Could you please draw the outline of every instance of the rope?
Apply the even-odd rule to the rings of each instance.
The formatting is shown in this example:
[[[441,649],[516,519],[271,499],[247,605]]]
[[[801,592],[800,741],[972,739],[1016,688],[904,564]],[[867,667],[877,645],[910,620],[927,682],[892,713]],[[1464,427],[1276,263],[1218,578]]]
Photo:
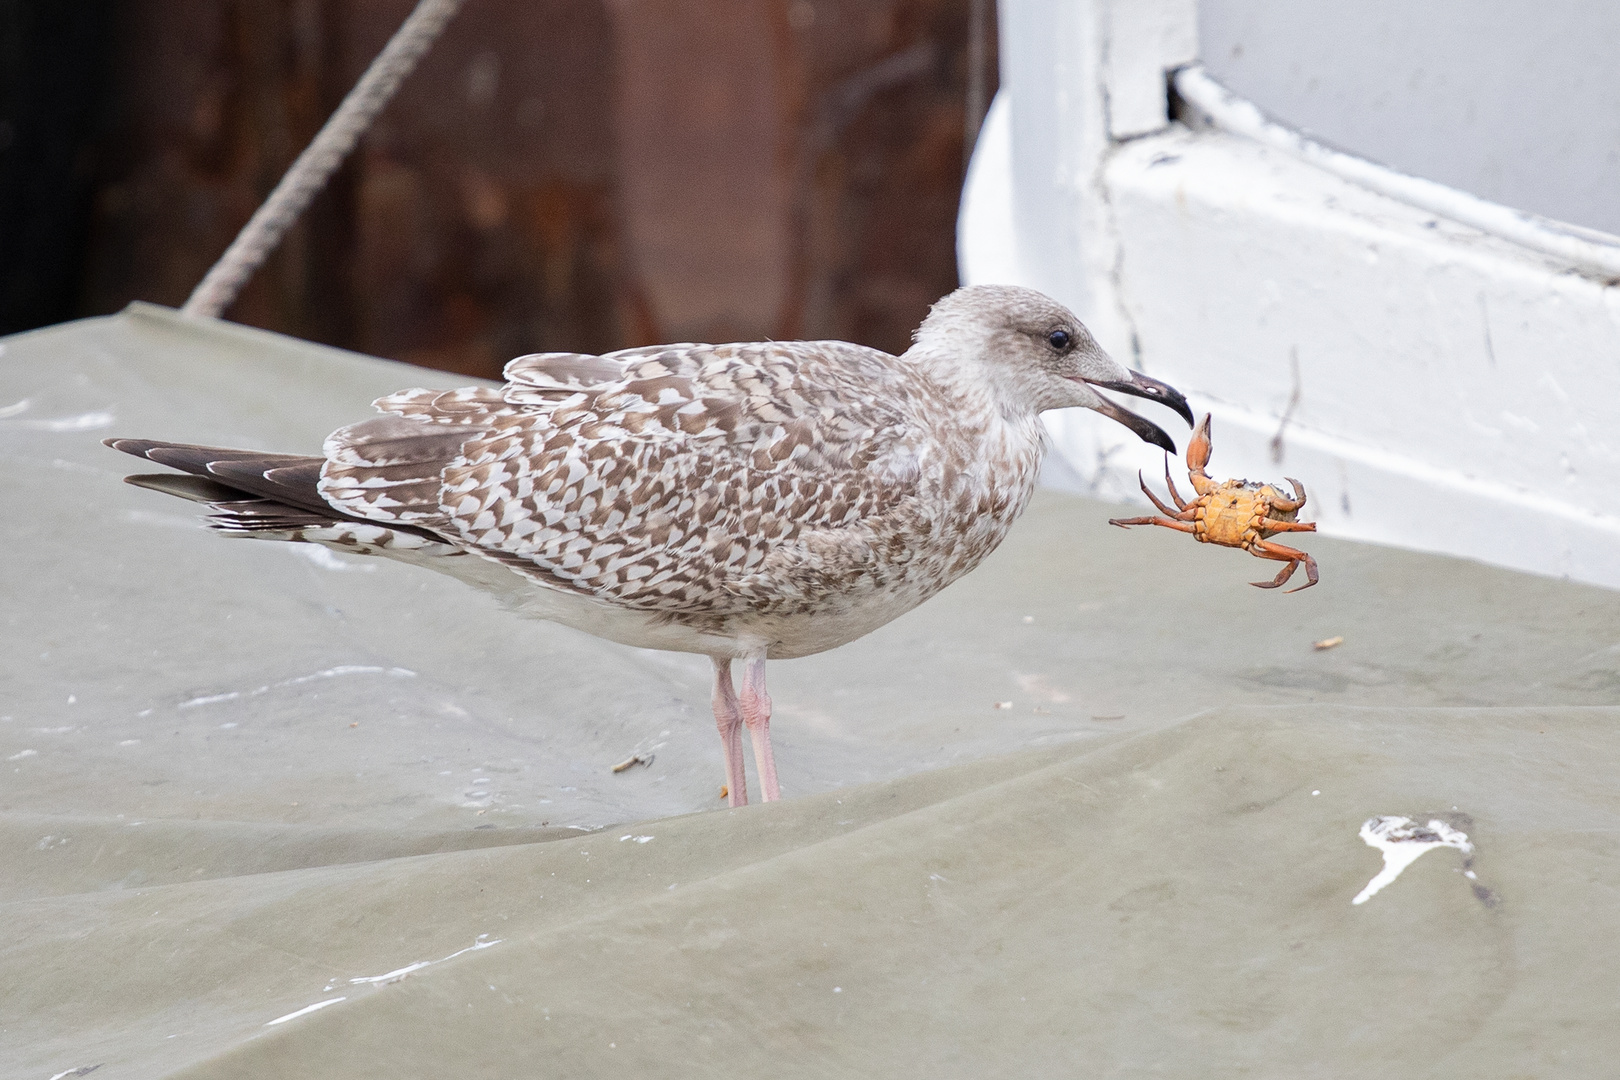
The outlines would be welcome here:
[[[459,8],[465,0],[421,0],[309,145],[302,152],[221,257],[200,282],[180,311],[188,315],[219,317],[330,178]]]

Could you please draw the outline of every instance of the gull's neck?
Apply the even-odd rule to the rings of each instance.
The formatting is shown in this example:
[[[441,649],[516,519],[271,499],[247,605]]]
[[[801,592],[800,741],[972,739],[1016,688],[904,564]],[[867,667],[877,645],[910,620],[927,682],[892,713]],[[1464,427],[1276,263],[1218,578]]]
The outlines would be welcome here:
[[[926,332],[901,358],[941,390],[954,407],[966,416],[982,418],[986,423],[996,419],[1020,429],[1035,420],[1037,413],[1028,402],[1028,397],[1013,381],[1011,369],[988,358],[989,343],[984,335],[947,327],[944,332]]]
[[[1022,510],[1034,488],[1046,446],[1045,428],[1024,394],[997,376],[1011,373],[1007,366],[984,357],[988,345],[981,336],[978,351],[972,349],[973,340],[956,335],[942,343],[937,336],[926,334],[901,358],[935,387],[942,411],[932,422],[938,436],[957,446],[962,468],[955,481],[974,493],[973,514],[1001,521],[1004,527]]]

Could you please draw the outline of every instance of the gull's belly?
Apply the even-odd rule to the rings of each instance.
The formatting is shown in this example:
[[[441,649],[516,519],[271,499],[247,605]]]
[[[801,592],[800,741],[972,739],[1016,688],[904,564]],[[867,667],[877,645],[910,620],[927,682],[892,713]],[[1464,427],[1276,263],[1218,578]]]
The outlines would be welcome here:
[[[619,606],[576,593],[545,586],[501,564],[475,555],[420,555],[403,551],[387,553],[394,558],[440,572],[495,595],[505,606],[525,616],[555,622],[604,639],[635,647],[739,658],[758,654],[763,647],[770,658],[795,658],[825,651],[858,639],[919,605],[946,583],[923,585],[913,581],[900,581],[890,588],[865,591],[853,596],[830,598],[814,610],[784,614],[740,614],[711,620],[681,621],[660,613]]]

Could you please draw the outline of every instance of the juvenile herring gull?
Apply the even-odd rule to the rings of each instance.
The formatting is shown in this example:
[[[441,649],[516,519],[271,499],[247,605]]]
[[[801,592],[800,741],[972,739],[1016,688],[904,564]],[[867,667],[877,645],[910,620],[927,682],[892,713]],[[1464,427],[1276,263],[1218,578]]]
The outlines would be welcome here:
[[[341,428],[326,439],[321,456],[274,454],[136,439],[107,439],[107,445],[184,472],[128,477],[130,483],[211,504],[210,526],[229,535],[313,543],[430,567],[491,591],[520,611],[633,646],[700,653],[714,660],[713,707],[724,748],[729,802],[747,803],[741,730],[748,727],[764,799],[780,797],[770,743],[765,661],[809,655],[853,641],[912,609],[973,568],[999,544],[1033,493],[1044,449],[1040,412],[1069,406],[1095,409],[1172,454],[1176,447],[1160,428],[1098,394],[1098,387],[1146,398],[1193,418],[1180,392],[1112,361],[1071,311],[1035,291],[1003,285],[959,288],[935,304],[902,356],[839,341],[664,345],[593,355],[545,352],[511,360],[501,389],[403,390],[373,402],[382,415]],[[733,659],[744,662],[740,693],[731,679]]]

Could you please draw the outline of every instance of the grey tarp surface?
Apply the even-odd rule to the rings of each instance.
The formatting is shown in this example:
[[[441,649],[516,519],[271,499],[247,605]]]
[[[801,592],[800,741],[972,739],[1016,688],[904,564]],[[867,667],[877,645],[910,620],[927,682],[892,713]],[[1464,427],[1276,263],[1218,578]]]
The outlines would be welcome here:
[[[1620,821],[1620,595],[1445,559],[1307,537],[1325,580],[1297,597],[1250,589],[1269,565],[1167,533],[1109,529],[1111,506],[1045,492],[987,565],[918,611],[842,651],[771,666],[784,803],[725,811],[704,659],[636,651],[515,617],[454,581],[406,567],[206,534],[192,506],[119,483],[137,462],[98,445],[115,433],[304,452],[389,390],[458,379],[139,307],[121,315],[6,339],[0,358],[0,671],[0,1077],[452,1076],[1605,1077],[1620,1074]],[[1357,831],[1370,816],[1398,814],[1465,830],[1475,851],[1433,850],[1363,906],[1349,902],[1383,864]],[[608,771],[636,751],[653,764]]]

